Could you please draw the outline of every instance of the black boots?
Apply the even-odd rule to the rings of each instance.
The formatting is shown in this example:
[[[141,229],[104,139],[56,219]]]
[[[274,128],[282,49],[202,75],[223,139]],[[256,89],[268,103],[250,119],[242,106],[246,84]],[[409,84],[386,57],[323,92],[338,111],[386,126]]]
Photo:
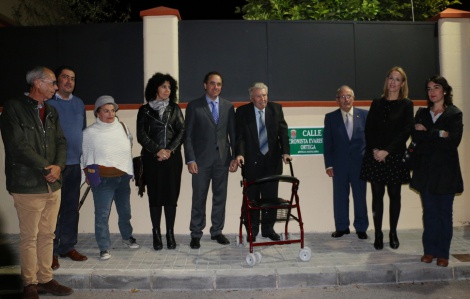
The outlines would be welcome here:
[[[376,250],[380,250],[383,249],[383,234],[380,230],[380,232],[375,232],[375,236],[374,247]]]
[[[160,229],[152,229],[153,237],[153,248],[158,251],[162,249],[163,247],[162,239]],[[168,249],[175,249],[176,247],[176,242],[174,237],[174,233],[173,229],[168,229],[166,234],[167,246]]]
[[[398,248],[400,244],[398,239],[397,234],[396,232],[390,232],[389,234],[390,242],[390,246],[392,249],[396,249]]]
[[[153,237],[153,248],[158,251],[159,249],[160,251],[163,247],[161,236],[161,234],[160,229],[152,229]]]
[[[166,237],[167,241],[167,248],[170,249],[175,249],[176,247],[176,242],[174,237],[174,233],[173,229],[167,229]]]

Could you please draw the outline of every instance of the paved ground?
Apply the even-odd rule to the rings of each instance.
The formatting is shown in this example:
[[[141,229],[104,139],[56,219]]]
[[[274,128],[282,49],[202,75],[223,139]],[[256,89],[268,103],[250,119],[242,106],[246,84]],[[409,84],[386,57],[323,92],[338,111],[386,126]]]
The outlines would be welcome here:
[[[468,280],[454,281],[386,284],[338,286],[299,288],[267,289],[225,290],[141,290],[132,292],[128,290],[77,290],[70,296],[65,298],[70,299],[156,299],[191,299],[195,298],[214,299],[308,299],[316,298],[327,299],[395,299],[399,298],[414,299],[469,299],[470,295],[470,284]],[[41,295],[40,299],[57,299],[57,296],[49,295]]]
[[[454,228],[450,262],[447,268],[438,267],[435,263],[425,264],[420,262],[422,251],[421,236],[422,230],[399,230],[398,234],[401,245],[397,250],[391,249],[385,237],[384,250],[376,251],[373,246],[373,239],[359,240],[354,233],[338,239],[331,238],[329,233],[309,233],[305,235],[304,243],[311,251],[311,258],[307,261],[302,261],[299,254],[301,244],[276,245],[255,247],[253,251],[261,254],[261,261],[253,266],[247,265],[246,258],[250,252],[247,245],[236,245],[235,235],[228,236],[232,243],[226,246],[219,245],[208,236],[204,236],[199,250],[189,249],[190,236],[176,235],[177,247],[174,251],[165,248],[160,251],[153,251],[151,235],[134,235],[142,248],[133,251],[125,247],[116,233],[112,235],[112,258],[106,261],[99,260],[99,252],[93,234],[80,234],[77,249],[90,258],[84,262],[75,262],[68,259],[60,259],[61,268],[54,272],[57,280],[78,290],[101,290],[108,289],[133,290],[223,290],[305,288],[317,286],[339,286],[363,284],[395,284],[407,282],[442,281],[459,281],[470,279],[470,226]],[[17,249],[18,235],[7,235],[6,241],[12,248]],[[0,268],[0,273],[19,273],[18,266]],[[294,232],[291,238],[300,238]]]

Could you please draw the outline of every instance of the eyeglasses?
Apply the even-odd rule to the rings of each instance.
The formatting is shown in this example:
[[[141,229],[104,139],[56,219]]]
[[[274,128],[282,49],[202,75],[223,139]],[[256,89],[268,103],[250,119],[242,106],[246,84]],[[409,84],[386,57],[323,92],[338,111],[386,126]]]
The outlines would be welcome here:
[[[344,95],[342,96],[338,96],[335,98],[340,99],[349,99],[353,96],[349,95]]]
[[[46,79],[39,79],[42,81],[48,82],[52,84],[53,86],[57,86],[57,82],[55,81],[50,80]]]

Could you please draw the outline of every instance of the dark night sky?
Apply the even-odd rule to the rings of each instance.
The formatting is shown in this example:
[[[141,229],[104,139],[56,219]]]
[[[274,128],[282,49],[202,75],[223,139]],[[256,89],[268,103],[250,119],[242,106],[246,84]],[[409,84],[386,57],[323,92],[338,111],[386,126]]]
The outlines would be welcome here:
[[[140,21],[140,11],[161,6],[172,8],[179,10],[180,15],[183,20],[242,20],[241,14],[235,15],[235,7],[241,7],[246,4],[246,0],[130,0],[132,13],[132,21]],[[463,10],[470,11],[470,0],[460,0],[463,4],[451,6],[453,8]]]
[[[140,11],[161,6],[178,9],[182,20],[202,20],[206,19],[215,20],[219,19],[224,20],[236,19],[241,20],[243,16],[235,14],[235,9],[237,6],[241,7],[246,4],[246,0],[131,0],[132,20],[136,21],[140,20]]]

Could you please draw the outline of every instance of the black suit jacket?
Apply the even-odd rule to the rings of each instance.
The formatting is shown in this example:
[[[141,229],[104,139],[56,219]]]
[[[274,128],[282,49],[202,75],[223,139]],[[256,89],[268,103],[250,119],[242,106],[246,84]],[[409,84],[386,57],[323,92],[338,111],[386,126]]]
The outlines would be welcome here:
[[[281,105],[273,102],[268,102],[265,112],[265,120],[268,139],[269,152],[264,156],[259,149],[259,145],[257,123],[257,116],[255,110],[254,104],[250,103],[239,107],[236,111],[237,136],[236,143],[236,156],[240,155],[244,157],[245,164],[244,167],[244,175],[246,179],[251,180],[260,178],[260,175],[266,176],[269,175],[282,174],[282,154],[290,154],[288,134],[288,126],[284,118],[283,110]],[[265,165],[268,166],[264,171],[260,171],[257,166],[259,165],[261,159],[264,159]]]

